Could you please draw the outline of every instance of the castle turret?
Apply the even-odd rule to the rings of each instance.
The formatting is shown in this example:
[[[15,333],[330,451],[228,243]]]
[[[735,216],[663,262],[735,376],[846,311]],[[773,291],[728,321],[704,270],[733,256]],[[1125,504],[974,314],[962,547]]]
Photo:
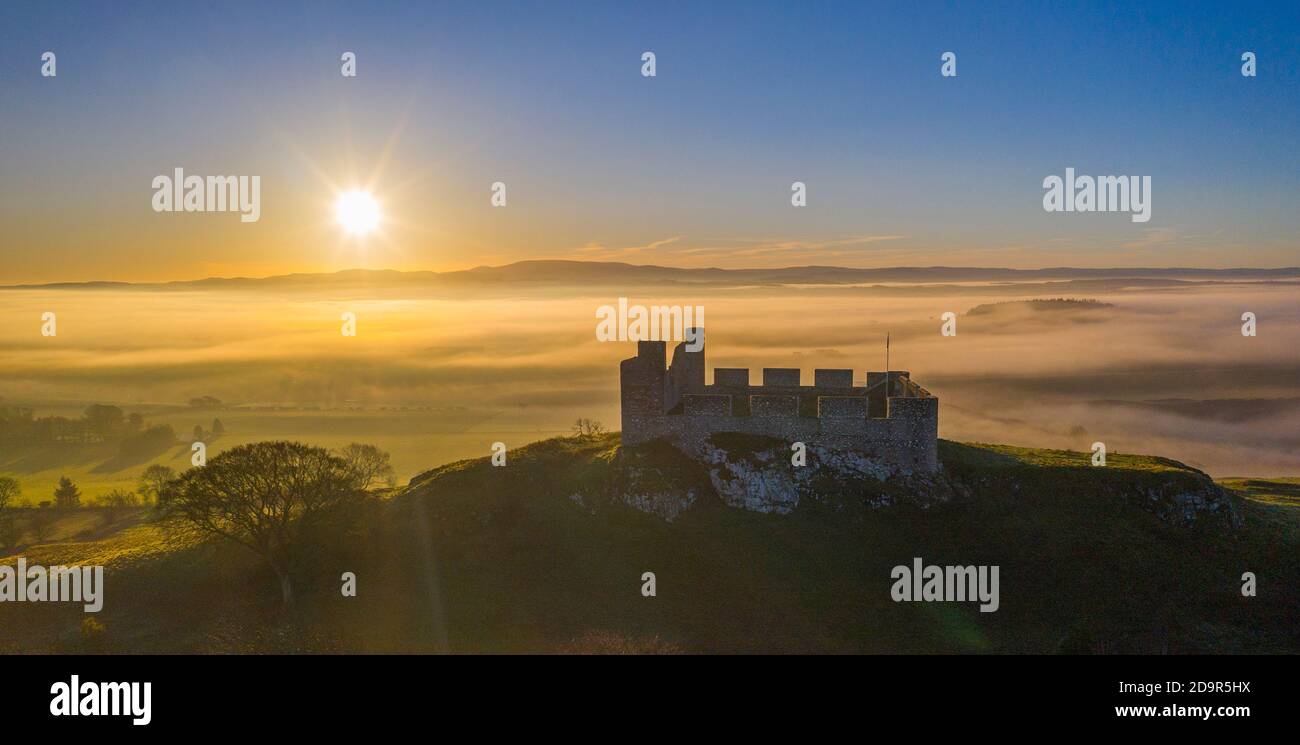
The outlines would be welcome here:
[[[910,372],[896,370],[887,372],[867,371],[867,392],[869,416],[878,418],[889,417],[889,398],[902,395],[906,385],[910,378]]]
[[[666,346],[664,341],[638,341],[637,357],[623,360],[620,365],[622,431],[625,444],[636,444],[628,441],[630,437],[635,439],[635,433],[643,430],[638,421],[661,416],[665,413],[665,397],[666,385],[665,368]]]
[[[705,386],[706,371],[705,366],[704,332],[702,328],[687,329],[685,336],[689,341],[683,341],[675,347],[671,364],[668,370],[668,387],[665,403],[667,411],[676,411],[683,395],[690,393],[702,393]],[[690,351],[692,346],[696,347],[696,351]]]

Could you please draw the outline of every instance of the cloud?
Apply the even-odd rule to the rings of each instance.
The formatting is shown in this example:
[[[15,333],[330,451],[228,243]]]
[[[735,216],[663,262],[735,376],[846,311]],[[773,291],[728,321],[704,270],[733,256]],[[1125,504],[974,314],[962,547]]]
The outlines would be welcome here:
[[[906,236],[888,234],[872,235],[868,234],[818,240],[801,240],[768,238],[692,239],[679,235],[653,241],[640,245],[613,247],[595,241],[561,254],[557,258],[620,260],[634,257],[641,260],[685,266],[720,265],[754,267],[773,267],[804,263],[829,263],[846,260],[851,263],[877,244],[904,240]]]
[[[1171,227],[1143,228],[1143,236],[1138,239],[1121,243],[1121,247],[1126,249],[1139,250],[1156,246],[1161,246],[1172,243],[1179,238],[1177,230]]]
[[[652,241],[643,245],[612,248],[596,242],[589,243],[579,248],[573,250],[568,258],[583,259],[598,258],[604,260],[611,260],[637,256],[649,252],[654,252],[661,248],[675,243],[681,240],[682,236],[673,236],[668,238]]]

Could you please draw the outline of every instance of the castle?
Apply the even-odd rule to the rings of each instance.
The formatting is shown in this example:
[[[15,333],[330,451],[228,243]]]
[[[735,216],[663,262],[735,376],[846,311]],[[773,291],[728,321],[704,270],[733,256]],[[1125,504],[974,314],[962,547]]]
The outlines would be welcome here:
[[[662,341],[638,341],[637,356],[620,362],[622,442],[632,446],[661,437],[686,450],[695,450],[713,433],[730,432],[769,436],[789,442],[861,450],[896,471],[932,473],[937,471],[938,399],[910,379],[909,371],[867,372],[865,387],[854,387],[851,369],[815,369],[813,385],[802,385],[799,368],[764,368],[762,385],[750,385],[748,368],[715,368],[712,385],[705,382],[705,354],[702,342],[696,351],[689,351],[685,342],[676,345],[671,365],[665,367],[667,345]]]

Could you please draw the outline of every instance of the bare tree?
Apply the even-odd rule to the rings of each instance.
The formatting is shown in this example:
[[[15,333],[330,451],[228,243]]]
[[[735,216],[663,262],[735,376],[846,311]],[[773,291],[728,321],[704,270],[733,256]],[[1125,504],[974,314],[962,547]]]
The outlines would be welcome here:
[[[288,607],[293,603],[293,584],[290,572],[303,528],[332,508],[364,495],[346,461],[323,449],[293,442],[275,441],[243,445],[220,453],[203,467],[187,470],[169,490],[168,510],[202,533],[222,537],[245,547],[261,556],[278,578],[284,604]]]
[[[368,490],[379,484],[390,486],[395,485],[395,478],[389,454],[370,444],[351,443],[337,453],[344,460],[355,477],[360,489]]]
[[[599,421],[585,418],[578,418],[572,429],[575,435],[579,437],[594,437],[604,433],[604,427]]]

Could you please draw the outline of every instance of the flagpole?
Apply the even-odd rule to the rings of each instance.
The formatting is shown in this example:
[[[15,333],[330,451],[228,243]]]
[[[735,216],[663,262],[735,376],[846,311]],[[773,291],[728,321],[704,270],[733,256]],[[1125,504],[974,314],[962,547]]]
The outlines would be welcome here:
[[[887,352],[886,373],[886,390],[885,394],[886,402],[886,411],[888,411],[888,399],[890,395],[891,389],[890,360],[890,335],[887,331],[886,352]]]

